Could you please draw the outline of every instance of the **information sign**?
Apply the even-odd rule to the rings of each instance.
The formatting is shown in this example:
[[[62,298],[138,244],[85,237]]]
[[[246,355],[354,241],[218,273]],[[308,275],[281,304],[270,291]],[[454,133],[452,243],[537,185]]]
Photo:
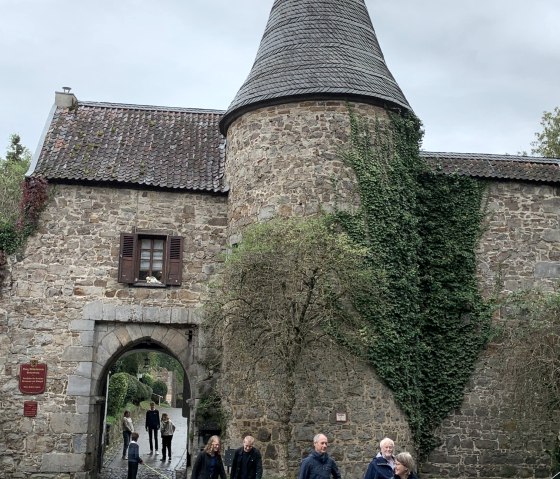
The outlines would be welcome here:
[[[36,401],[24,401],[24,416],[29,417],[33,417],[37,416],[38,404]]]
[[[45,393],[47,372],[47,365],[33,362],[29,364],[20,364],[19,389],[23,394],[40,394]]]

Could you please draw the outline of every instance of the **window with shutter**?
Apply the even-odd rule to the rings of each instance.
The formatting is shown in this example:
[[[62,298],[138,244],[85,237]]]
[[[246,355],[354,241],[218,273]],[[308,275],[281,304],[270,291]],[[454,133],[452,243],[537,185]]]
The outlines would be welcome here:
[[[138,286],[162,287],[166,285],[180,285],[182,280],[183,256],[183,237],[178,236],[160,235],[156,233],[121,233],[118,281]]]

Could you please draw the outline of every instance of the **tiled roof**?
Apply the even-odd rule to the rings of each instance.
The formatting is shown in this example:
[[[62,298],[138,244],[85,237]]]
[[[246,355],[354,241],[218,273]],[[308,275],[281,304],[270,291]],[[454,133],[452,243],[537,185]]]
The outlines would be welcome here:
[[[79,102],[75,108],[56,107],[52,120],[48,126],[33,174],[41,175],[50,180],[65,180],[124,183],[169,188],[215,192],[227,191],[224,180],[225,150],[225,139],[219,132],[218,124],[223,111],[159,107],[107,103]]]
[[[560,183],[560,159],[509,155],[466,153],[432,152],[421,151],[421,155],[435,171],[440,171],[445,174],[456,174],[475,177],[500,179],[521,180],[551,183]]]
[[[221,131],[225,134],[230,124],[245,111],[291,99],[323,98],[359,99],[363,102],[382,103],[392,107],[411,109],[404,95],[387,67],[366,7],[364,0],[275,0],[252,70],[228,109],[220,125]]]
[[[33,174],[45,176],[48,180],[67,180],[85,182],[117,183],[220,193],[228,192],[224,177],[226,139],[219,133],[218,124],[223,115],[222,111],[88,102],[78,102],[76,108],[55,108],[53,117],[47,127],[44,139]],[[507,155],[421,151],[421,155],[435,172],[485,178],[560,183],[560,159]]]

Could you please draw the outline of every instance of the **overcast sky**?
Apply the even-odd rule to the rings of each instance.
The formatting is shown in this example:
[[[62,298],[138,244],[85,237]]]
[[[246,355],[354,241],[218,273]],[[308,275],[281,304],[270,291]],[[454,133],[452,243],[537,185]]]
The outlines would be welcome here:
[[[250,71],[274,0],[0,0],[0,156],[4,157],[11,133],[20,133],[24,145],[35,151],[54,99],[54,92],[68,85],[79,100],[199,108],[226,109]],[[543,113],[560,105],[560,0],[479,0],[462,2],[449,0],[365,0],[388,66],[425,128],[423,149],[430,151],[501,153],[515,154],[523,150],[529,151]]]

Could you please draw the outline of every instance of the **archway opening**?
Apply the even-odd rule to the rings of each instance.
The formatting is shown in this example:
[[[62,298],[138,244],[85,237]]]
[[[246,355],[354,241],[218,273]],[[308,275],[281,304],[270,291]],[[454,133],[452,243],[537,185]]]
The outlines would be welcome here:
[[[146,338],[118,351],[107,363],[99,383],[99,395],[105,397],[104,407],[99,413],[98,455],[97,460],[98,478],[123,477],[128,466],[127,434],[122,429],[131,429],[139,434],[137,441],[144,464],[141,468],[150,470],[161,477],[175,477],[175,470],[184,470],[190,458],[190,445],[192,441],[189,400],[191,396],[190,382],[187,374],[186,365],[182,364],[176,356],[163,345]],[[172,438],[166,437],[165,442],[171,445],[163,450],[162,414],[166,414],[174,429]],[[127,410],[127,421],[123,420],[125,416]]]

